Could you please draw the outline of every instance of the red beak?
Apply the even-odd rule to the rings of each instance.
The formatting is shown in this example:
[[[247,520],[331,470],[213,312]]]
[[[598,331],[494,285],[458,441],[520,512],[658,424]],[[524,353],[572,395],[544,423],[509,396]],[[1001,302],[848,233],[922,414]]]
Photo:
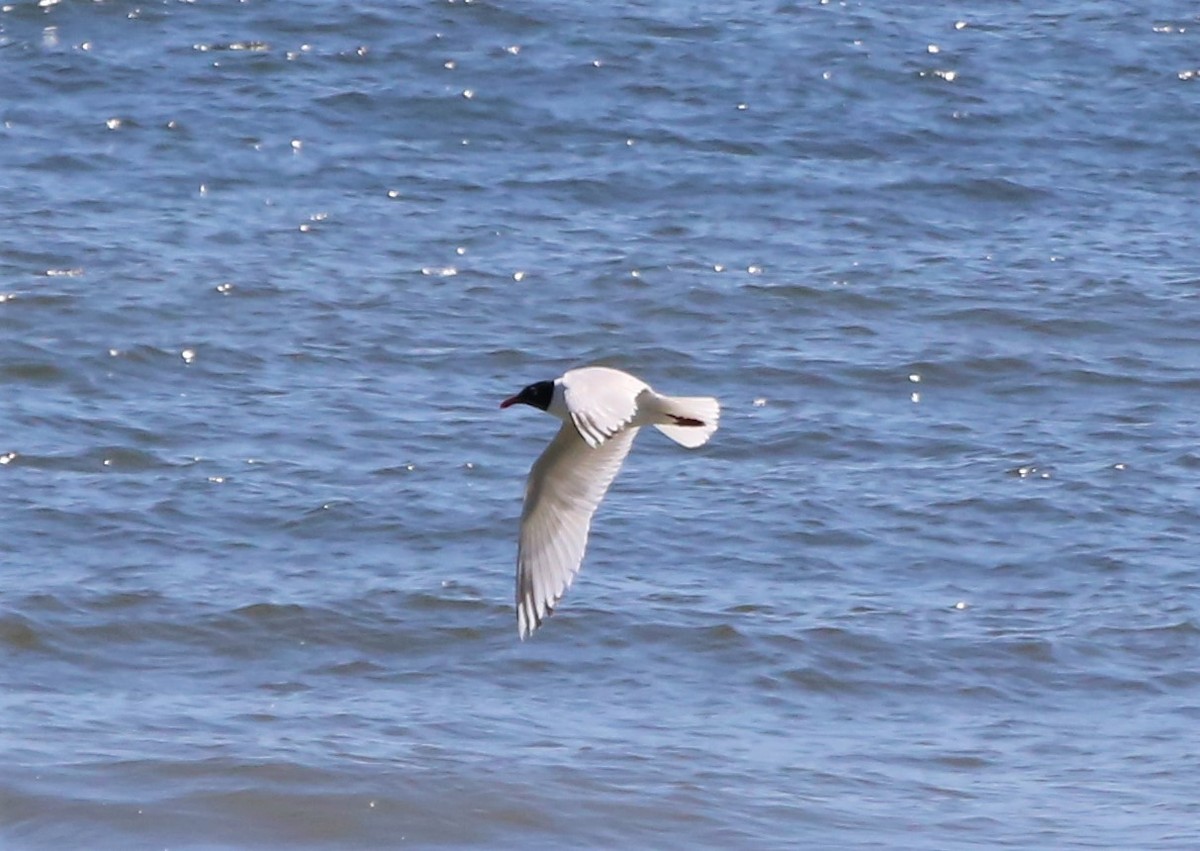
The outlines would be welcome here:
[[[502,409],[509,407],[519,401],[519,393],[518,396],[514,396],[507,399],[501,402],[499,406]]]

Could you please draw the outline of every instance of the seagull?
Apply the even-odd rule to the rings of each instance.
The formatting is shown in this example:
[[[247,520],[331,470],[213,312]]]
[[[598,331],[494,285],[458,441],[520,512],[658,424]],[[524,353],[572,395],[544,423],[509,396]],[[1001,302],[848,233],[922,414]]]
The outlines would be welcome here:
[[[549,616],[578,573],[583,559],[592,517],[623,463],[641,426],[652,425],[677,444],[693,449],[706,443],[717,429],[720,409],[717,399],[709,397],[670,397],[655,392],[648,384],[632,375],[609,367],[591,366],[569,370],[560,378],[532,383],[500,404],[501,409],[520,403],[546,411],[564,421],[559,431],[532,466],[525,490],[517,557],[516,604],[519,636],[524,641]]]

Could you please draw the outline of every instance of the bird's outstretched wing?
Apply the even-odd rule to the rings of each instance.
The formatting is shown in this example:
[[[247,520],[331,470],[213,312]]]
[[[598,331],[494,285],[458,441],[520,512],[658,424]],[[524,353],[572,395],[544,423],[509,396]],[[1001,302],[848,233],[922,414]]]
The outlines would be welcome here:
[[[604,367],[587,367],[568,371],[560,380],[571,419],[586,443],[592,447],[598,447],[631,423],[637,414],[639,394],[649,389],[645,383],[633,376],[618,370]]]
[[[630,450],[637,428],[620,430],[596,446],[589,445],[573,423],[565,422],[556,436],[533,465],[528,480],[521,522],[516,587],[516,602],[519,632],[522,639],[531,634],[552,610],[572,582],[582,563],[592,517]]]

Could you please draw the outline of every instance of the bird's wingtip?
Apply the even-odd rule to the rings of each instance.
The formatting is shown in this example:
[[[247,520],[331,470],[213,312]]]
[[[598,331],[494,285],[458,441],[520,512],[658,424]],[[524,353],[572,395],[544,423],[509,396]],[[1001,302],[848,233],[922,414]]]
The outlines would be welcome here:
[[[524,641],[531,637],[536,630],[542,626],[543,621],[553,613],[553,607],[547,604],[544,605],[544,611],[539,613],[532,599],[517,604],[518,626],[518,633],[520,640]]]

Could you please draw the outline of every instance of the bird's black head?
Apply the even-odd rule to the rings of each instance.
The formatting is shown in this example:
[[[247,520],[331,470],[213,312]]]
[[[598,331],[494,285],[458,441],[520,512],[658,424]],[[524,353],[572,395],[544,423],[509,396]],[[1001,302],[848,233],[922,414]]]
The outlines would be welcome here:
[[[554,382],[547,380],[528,385],[517,394],[507,399],[500,404],[500,408],[506,408],[514,404],[522,403],[544,410],[548,410],[553,396]]]

